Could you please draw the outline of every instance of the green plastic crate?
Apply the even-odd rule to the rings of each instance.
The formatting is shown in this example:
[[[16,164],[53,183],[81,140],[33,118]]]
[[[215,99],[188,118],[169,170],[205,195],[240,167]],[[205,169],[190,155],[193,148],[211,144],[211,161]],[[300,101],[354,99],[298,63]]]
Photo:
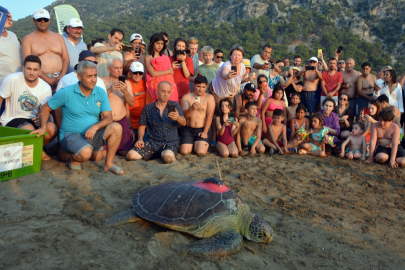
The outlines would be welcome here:
[[[21,142],[24,144],[23,156],[25,155],[26,159],[25,166],[21,168],[10,171],[0,172],[0,182],[10,180],[22,176],[38,172],[41,170],[42,153],[43,143],[43,136],[37,138],[37,134],[28,134],[32,131],[20,129],[0,126],[0,145]],[[23,164],[24,162],[24,156],[23,158]]]

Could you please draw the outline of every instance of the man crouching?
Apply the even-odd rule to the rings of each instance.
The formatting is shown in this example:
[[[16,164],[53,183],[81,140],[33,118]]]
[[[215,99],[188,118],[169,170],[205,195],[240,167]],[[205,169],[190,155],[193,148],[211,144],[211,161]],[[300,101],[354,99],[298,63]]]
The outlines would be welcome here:
[[[112,122],[112,113],[107,94],[102,88],[96,86],[97,78],[97,69],[94,63],[87,61],[79,63],[77,69],[78,83],[61,89],[41,108],[40,116],[41,118],[41,127],[32,133],[36,133],[40,136],[46,132],[46,123],[50,112],[61,107],[62,111],[62,122],[60,132],[60,142],[62,149],[59,153],[59,158],[64,162],[68,162],[70,170],[81,170],[81,163],[89,160],[96,160],[97,155],[100,147],[107,144],[107,154],[104,169],[118,175],[124,174],[123,170],[113,164],[113,159],[121,141],[122,127],[118,123]],[[99,122],[100,113],[104,118]]]

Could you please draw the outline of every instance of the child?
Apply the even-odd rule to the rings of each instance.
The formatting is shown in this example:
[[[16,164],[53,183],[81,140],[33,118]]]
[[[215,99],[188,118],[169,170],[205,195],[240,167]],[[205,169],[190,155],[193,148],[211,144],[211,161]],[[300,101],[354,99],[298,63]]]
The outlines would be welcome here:
[[[292,119],[295,118],[296,114],[296,110],[301,101],[301,97],[299,93],[292,93],[290,100],[292,102],[288,103],[291,104],[286,108],[287,110],[287,124],[289,124]]]
[[[240,127],[238,132],[236,142],[237,142],[237,146],[241,156],[246,156],[249,152],[253,155],[257,153],[261,154],[265,152],[265,148],[261,141],[262,127],[262,121],[256,116],[257,112],[257,106],[255,102],[246,102],[245,109],[247,113],[247,116],[240,119]]]
[[[283,99],[284,91],[282,86],[278,84],[274,86],[274,88],[272,97],[265,101],[265,102],[262,107],[262,113],[261,111],[262,117],[261,117],[263,129],[262,137],[264,138],[267,137],[267,126],[272,123],[272,116],[273,112],[275,109],[279,109],[283,110],[284,118],[286,118],[286,107],[285,103]]]
[[[309,142],[302,143],[300,146],[299,154],[306,154],[321,157],[326,157],[325,149],[324,136],[328,134],[328,129],[322,125],[324,120],[322,113],[315,113],[311,115],[310,120],[312,127],[309,137]]]
[[[366,150],[366,140],[364,136],[362,136],[363,133],[365,129],[365,125],[364,124],[360,122],[355,122],[357,123],[353,124],[352,131],[351,135],[344,141],[341,147],[342,151],[340,155],[341,159],[345,156],[349,159],[358,159],[365,160]],[[349,144],[350,142],[350,148],[348,147],[345,152],[345,149],[346,145]]]
[[[284,119],[283,111],[280,109],[275,109],[272,116],[273,120],[271,124],[269,124],[268,128],[267,137],[263,141],[264,145],[270,148],[269,154],[272,155],[277,151],[281,156],[284,152],[288,152],[287,148],[291,148],[291,144],[287,144],[286,127],[282,122]]]
[[[201,50],[201,52],[203,55],[204,63],[197,67],[195,71],[195,77],[193,78],[189,81],[194,81],[194,80],[196,76],[204,76],[207,78],[208,84],[209,85],[211,82],[215,77],[219,69],[218,65],[212,61],[214,55],[214,51],[212,47],[208,46],[204,46]],[[209,93],[209,89],[207,86],[207,88],[206,92]]]
[[[291,143],[293,148],[297,146],[303,142],[303,140],[299,135],[298,137],[297,132],[302,126],[306,131],[309,127],[309,122],[308,118],[305,117],[306,113],[306,107],[301,104],[297,106],[296,111],[296,116],[290,121],[290,125],[289,125],[291,132],[291,136],[290,134],[289,140]],[[293,151],[292,152],[296,153],[298,149],[296,148],[291,150]]]
[[[232,106],[232,102],[228,99],[222,99],[219,104],[221,111],[221,116],[216,118],[216,126],[218,131],[217,134],[217,144],[216,146],[218,150],[221,157],[238,157],[238,149],[235,143],[234,138],[239,129],[239,124],[237,118],[233,117],[229,118],[228,114]]]

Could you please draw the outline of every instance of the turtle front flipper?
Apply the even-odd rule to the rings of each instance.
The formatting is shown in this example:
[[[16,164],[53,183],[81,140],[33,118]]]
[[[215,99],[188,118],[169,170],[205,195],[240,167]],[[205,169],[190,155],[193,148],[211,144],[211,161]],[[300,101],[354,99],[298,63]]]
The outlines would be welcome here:
[[[136,214],[133,209],[128,209],[130,210],[127,210],[115,215],[112,217],[106,220],[105,225],[119,225],[127,223],[134,222],[139,218]]]
[[[237,252],[241,249],[243,241],[243,237],[239,233],[235,231],[227,231],[223,232],[219,232],[210,238],[206,238],[191,244],[179,246],[174,245],[173,248],[177,250],[189,251],[193,253],[208,255],[225,256],[233,254]]]

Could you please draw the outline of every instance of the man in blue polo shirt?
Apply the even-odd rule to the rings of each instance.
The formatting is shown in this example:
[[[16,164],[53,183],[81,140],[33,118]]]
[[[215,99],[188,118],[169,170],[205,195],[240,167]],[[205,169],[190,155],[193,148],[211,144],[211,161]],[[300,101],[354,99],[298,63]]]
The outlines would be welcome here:
[[[66,28],[66,32],[62,35],[64,39],[67,48],[70,61],[70,66],[68,72],[69,73],[73,72],[76,64],[78,63],[79,55],[82,51],[87,50],[87,46],[82,40],[82,36],[83,24],[81,20],[77,18],[71,18],[68,22]]]
[[[82,61],[77,67],[78,83],[61,89],[41,108],[41,127],[32,133],[38,133],[39,136],[45,133],[45,123],[51,111],[61,107],[63,117],[60,132],[60,142],[62,149],[59,154],[59,158],[63,161],[68,163],[71,170],[81,170],[81,163],[90,159],[95,160],[100,157],[98,149],[106,143],[108,147],[104,169],[116,174],[124,174],[123,170],[113,164],[113,159],[121,141],[122,129],[121,125],[112,121],[112,113],[107,94],[102,88],[96,86],[97,78],[97,66],[93,63],[89,61]],[[101,113],[102,120],[98,121]]]

